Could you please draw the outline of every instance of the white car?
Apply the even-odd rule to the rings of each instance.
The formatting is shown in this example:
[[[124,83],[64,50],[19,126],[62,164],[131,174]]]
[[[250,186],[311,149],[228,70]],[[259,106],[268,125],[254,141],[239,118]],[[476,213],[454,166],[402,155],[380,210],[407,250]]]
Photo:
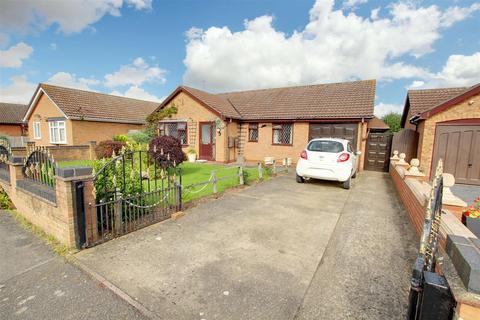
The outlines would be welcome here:
[[[356,160],[357,156],[360,152],[355,153],[351,143],[347,140],[334,138],[318,138],[310,141],[305,150],[301,152],[296,168],[296,181],[302,183],[307,179],[316,179],[336,181],[342,182],[343,188],[349,189],[351,184],[351,178],[355,178],[357,169]]]

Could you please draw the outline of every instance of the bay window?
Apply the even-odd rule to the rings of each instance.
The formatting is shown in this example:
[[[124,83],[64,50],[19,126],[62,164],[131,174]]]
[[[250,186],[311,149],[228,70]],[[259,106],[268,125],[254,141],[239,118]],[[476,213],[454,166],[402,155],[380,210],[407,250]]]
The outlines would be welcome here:
[[[66,139],[66,126],[65,121],[60,121],[56,120],[54,121],[49,121],[49,123],[50,143],[55,144],[64,144],[67,142]]]
[[[272,136],[272,144],[285,145],[291,145],[293,141],[293,124],[291,123],[274,123],[272,126],[273,133]]]
[[[162,136],[170,136],[174,137],[178,139],[182,145],[187,145],[187,123],[185,122],[160,122],[159,125],[159,135]]]

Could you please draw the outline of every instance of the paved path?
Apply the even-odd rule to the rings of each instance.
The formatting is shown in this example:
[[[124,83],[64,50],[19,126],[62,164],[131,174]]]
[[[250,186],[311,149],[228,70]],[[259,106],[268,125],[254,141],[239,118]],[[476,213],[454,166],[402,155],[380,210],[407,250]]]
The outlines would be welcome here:
[[[166,221],[77,254],[77,258],[85,265],[101,275],[163,319],[403,319],[405,313],[411,269],[416,252],[417,242],[388,176],[380,173],[367,172],[357,177],[351,190],[343,190],[335,183],[323,182],[295,183],[293,176],[283,176],[244,190],[230,193],[215,201],[207,202],[189,210],[186,216],[176,221]]]
[[[145,319],[139,313],[108,290],[102,287],[79,270],[67,263],[63,258],[56,255],[39,239],[22,229],[14,219],[6,212],[0,210],[0,319],[89,319]]]

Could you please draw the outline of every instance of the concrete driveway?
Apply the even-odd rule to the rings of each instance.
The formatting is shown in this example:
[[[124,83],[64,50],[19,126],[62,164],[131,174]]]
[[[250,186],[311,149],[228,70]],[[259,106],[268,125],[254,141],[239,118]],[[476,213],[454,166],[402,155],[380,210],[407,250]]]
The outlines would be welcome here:
[[[87,267],[104,277],[162,319],[401,319],[405,312],[410,274],[417,242],[387,175],[367,172],[357,178],[351,190],[342,190],[337,183],[320,182],[297,184],[292,175],[279,177],[253,187],[229,193],[217,200],[207,202],[188,210],[186,216],[176,221],[166,221],[77,254],[77,259]]]

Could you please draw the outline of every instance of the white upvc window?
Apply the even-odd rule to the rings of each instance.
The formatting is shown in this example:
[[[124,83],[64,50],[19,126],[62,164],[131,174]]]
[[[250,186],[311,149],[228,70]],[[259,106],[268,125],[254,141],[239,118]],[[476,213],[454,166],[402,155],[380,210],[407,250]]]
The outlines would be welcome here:
[[[36,139],[41,139],[41,123],[38,121],[34,121],[33,124],[33,138]]]
[[[67,143],[66,138],[66,126],[65,121],[49,121],[49,123],[50,143],[57,144],[63,144]]]

